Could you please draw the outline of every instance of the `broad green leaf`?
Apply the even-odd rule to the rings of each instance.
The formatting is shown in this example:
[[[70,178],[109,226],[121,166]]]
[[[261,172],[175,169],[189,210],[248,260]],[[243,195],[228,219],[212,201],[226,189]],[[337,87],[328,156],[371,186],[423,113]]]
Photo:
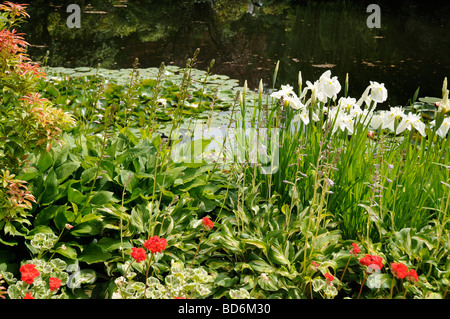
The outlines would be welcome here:
[[[65,145],[59,148],[55,151],[54,160],[54,167],[56,168],[63,164],[67,161],[67,159],[69,152],[70,148],[70,144],[65,144]]]
[[[57,176],[57,179],[61,182],[65,180],[67,178],[73,173],[80,167],[80,163],[76,162],[67,162],[69,163],[65,163],[55,169],[55,172]]]
[[[277,276],[275,274],[271,273],[272,274],[262,274],[262,275],[258,277],[258,283],[261,288],[268,291],[276,291],[280,289]]]
[[[36,216],[35,220],[34,221],[34,226],[43,225],[48,225],[51,219],[52,220],[56,214],[57,210],[62,207],[57,205],[56,205],[53,205],[46,207],[39,212]]]
[[[128,162],[142,155],[149,154],[151,149],[150,147],[133,147],[135,148],[128,149],[121,154],[116,158],[116,163],[119,164],[123,164],[124,162]]]
[[[51,156],[48,152],[43,152],[39,158],[37,165],[38,168],[41,173],[44,173],[49,168],[53,165],[53,160]]]
[[[116,239],[108,237],[102,237],[97,243],[97,244],[103,251],[107,252],[111,252],[115,250],[120,250],[122,243],[120,239]],[[123,241],[123,249],[131,249],[132,245],[129,241]]]
[[[67,258],[75,260],[77,257],[77,251],[71,246],[67,244],[63,243],[57,243],[54,248],[53,251]]]
[[[250,267],[255,271],[259,273],[271,273],[275,271],[275,268],[266,262],[262,260],[254,260],[249,262]]]
[[[82,185],[85,185],[91,181],[95,176],[97,169],[97,167],[91,167],[87,169],[86,169],[82,172],[80,181]]]
[[[103,250],[102,247],[95,243],[90,243],[92,244],[87,245],[83,250],[78,256],[78,260],[90,264],[102,262],[104,262],[109,258],[111,257],[111,254]]]
[[[66,224],[74,224],[76,220],[77,216],[66,207],[64,206],[63,205],[64,209],[58,209],[53,220],[55,224],[59,229],[63,229],[64,228]]]
[[[99,191],[95,192],[93,197],[91,198],[90,203],[93,205],[98,205],[100,206],[111,202],[115,202],[118,201],[118,200],[114,198],[114,193],[113,193],[109,191]]]
[[[74,203],[78,205],[82,204],[85,199],[85,195],[83,195],[80,191],[69,186],[67,193],[69,202]]]
[[[282,265],[285,265],[289,267],[290,263],[288,259],[286,258],[282,252],[280,247],[277,245],[272,245],[269,250],[269,257],[272,262]]]
[[[74,227],[71,231],[71,235],[76,236],[94,236],[100,233],[102,229],[103,226],[101,222],[97,219],[92,219],[94,220],[89,220],[85,222],[80,223],[74,226]]]
[[[46,205],[51,203],[55,198],[58,194],[58,182],[57,177],[55,171],[51,169],[46,178],[44,184],[45,190],[43,194],[39,197],[39,204],[42,205]]]

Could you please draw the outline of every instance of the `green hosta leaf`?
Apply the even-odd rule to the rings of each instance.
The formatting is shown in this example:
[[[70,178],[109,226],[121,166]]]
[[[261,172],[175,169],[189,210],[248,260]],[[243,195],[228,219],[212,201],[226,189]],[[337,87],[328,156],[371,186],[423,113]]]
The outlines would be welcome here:
[[[90,264],[104,262],[111,257],[111,254],[103,250],[102,247],[95,243],[91,243],[84,248],[82,252],[78,257],[78,260]]]
[[[58,194],[58,183],[57,176],[54,170],[52,168],[48,174],[45,180],[44,185],[45,189],[43,194],[39,197],[39,203],[42,205],[46,205],[51,203],[55,198]]]
[[[65,207],[63,206],[52,205],[43,209],[37,214],[35,219],[34,222],[34,226],[43,225],[48,225],[51,219],[52,220],[53,219],[59,209],[65,209]]]
[[[57,210],[57,211],[53,220],[55,224],[59,229],[63,229],[64,228],[66,224],[72,224],[72,225],[76,222],[77,218],[77,215],[72,212],[65,206],[63,206],[63,208]]]
[[[133,192],[134,188],[138,186],[139,182],[139,180],[135,175],[133,171],[125,170],[120,170],[119,173],[121,185],[126,186],[126,190]]]
[[[144,212],[138,207],[133,207],[132,211],[131,212],[131,222],[133,226],[137,228],[137,230],[141,233],[145,231],[147,226],[145,221],[148,220],[149,216],[148,212],[144,211]],[[145,213],[145,218],[144,216]]]
[[[267,245],[264,241],[254,238],[250,239],[246,239],[242,240],[242,242],[249,245],[249,248],[247,249],[254,249],[254,245],[255,246],[259,248],[262,249],[263,253],[266,254],[267,252]]]
[[[107,237],[103,237],[98,241],[97,245],[102,248],[103,251],[107,252],[111,252],[115,250],[120,250],[122,243],[120,239],[116,239]],[[123,242],[123,249],[131,249],[132,245],[130,242]]]
[[[97,167],[91,167],[86,169],[82,172],[80,181],[82,185],[85,185],[91,181],[95,176],[97,169]]]
[[[93,205],[99,205],[99,206],[112,202],[117,202],[118,200],[112,196],[114,195],[112,192],[108,191],[97,191],[91,199],[90,203]]]
[[[246,290],[242,288],[241,288],[238,290],[232,289],[229,291],[229,295],[231,299],[250,299],[250,293]]]
[[[67,178],[79,168],[80,164],[81,163],[75,162],[71,162],[63,164],[55,169],[56,175],[57,175],[57,179],[61,182],[65,180]]]
[[[51,156],[48,152],[44,152],[46,153],[41,153],[41,155],[38,161],[37,166],[40,172],[43,173],[49,168],[53,165],[53,160]]]
[[[282,252],[280,247],[278,245],[274,246],[276,245],[272,246],[271,246],[269,250],[269,257],[272,262],[282,265],[290,266],[290,262],[289,261]]]
[[[234,287],[239,281],[239,277],[236,276],[236,277],[231,278],[227,276],[227,275],[223,273],[219,273],[214,282],[215,285],[223,287]]]
[[[54,248],[53,251],[58,254],[59,254],[64,257],[74,260],[76,260],[77,256],[77,252],[74,248],[67,244],[63,243],[57,243]]]
[[[261,288],[268,291],[276,291],[280,289],[277,276],[274,274],[270,274],[268,275],[264,273],[262,275],[258,277],[258,283]]]
[[[63,147],[59,148],[55,151],[54,160],[54,167],[56,168],[63,164],[67,161],[67,159],[69,152],[70,148],[70,144],[65,144]]]
[[[149,154],[152,148],[148,147],[133,147],[135,148],[128,149],[117,157],[116,159],[116,163],[119,164],[123,164],[124,162],[128,162],[142,155]]]
[[[103,227],[102,222],[96,219],[95,219],[77,224],[71,231],[71,235],[76,236],[92,236],[96,235],[100,233]]]
[[[68,198],[69,202],[74,203],[77,205],[79,205],[83,203],[85,199],[85,195],[83,195],[80,191],[69,186],[67,194],[68,194]]]
[[[261,273],[270,273],[275,271],[276,269],[272,266],[266,262],[262,260],[254,260],[249,262],[250,267],[256,272]]]
[[[157,179],[156,178],[158,184],[161,185],[164,179],[164,183],[163,187],[166,188],[172,185],[175,180],[176,179],[180,176],[181,172],[186,168],[182,166],[178,167],[177,167],[167,170],[160,174],[158,174]]]

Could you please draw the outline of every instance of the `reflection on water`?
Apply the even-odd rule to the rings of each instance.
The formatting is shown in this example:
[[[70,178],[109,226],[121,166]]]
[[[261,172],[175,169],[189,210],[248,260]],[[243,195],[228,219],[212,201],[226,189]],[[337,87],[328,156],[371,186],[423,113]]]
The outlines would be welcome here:
[[[35,45],[29,52],[33,59],[40,60],[49,49],[49,65],[70,67],[83,66],[96,66],[100,63],[103,68],[130,68],[137,57],[142,68],[159,66],[161,62],[183,67],[196,48],[201,49],[196,68],[206,69],[213,58],[216,62],[212,72],[249,82],[250,88],[256,88],[261,78],[269,90],[272,86],[272,76],[275,64],[280,60],[277,86],[288,83],[296,87],[299,70],[304,80],[315,81],[327,68],[343,82],[348,71],[350,82],[349,95],[358,97],[371,80],[384,83],[390,92],[388,101],[391,105],[406,104],[420,85],[420,96],[440,96],[443,78],[450,75],[449,36],[450,4],[433,7],[418,1],[315,1],[233,0],[169,1],[107,0],[85,1],[63,0],[59,1],[34,1],[29,10],[32,18],[22,31],[29,33],[28,41]],[[82,8],[81,29],[71,29],[66,26],[67,13],[66,8],[71,3],[79,3]],[[371,29],[366,26],[366,20],[370,13],[366,12],[367,4],[377,2],[381,9],[381,29]]]

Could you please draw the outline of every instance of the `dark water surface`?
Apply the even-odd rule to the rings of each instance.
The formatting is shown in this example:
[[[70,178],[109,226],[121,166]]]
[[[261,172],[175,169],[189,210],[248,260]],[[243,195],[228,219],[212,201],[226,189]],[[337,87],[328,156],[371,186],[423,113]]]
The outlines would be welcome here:
[[[256,88],[262,78],[266,88],[272,88],[272,76],[276,62],[281,61],[277,85],[286,84],[297,85],[298,72],[302,71],[303,82],[316,80],[327,68],[344,83],[345,75],[349,73],[350,86],[349,95],[358,98],[371,80],[386,84],[389,94],[388,105],[406,105],[420,85],[420,96],[433,96],[440,97],[443,79],[450,74],[450,2],[416,1],[269,1],[258,1],[262,6],[255,5],[247,0],[148,1],[126,0],[101,0],[85,1],[63,0],[59,1],[33,1],[29,8],[31,19],[21,30],[28,33],[27,40],[33,44],[29,52],[33,60],[41,60],[49,50],[48,65],[70,67],[87,66],[117,69],[131,67],[137,57],[141,68],[156,67],[162,62],[168,65],[184,66],[197,47],[201,49],[195,67],[206,70],[211,60],[215,58],[214,73],[227,75],[242,82],[247,79],[250,88]],[[70,3],[78,3],[81,8],[81,28],[69,28],[66,23],[70,13],[65,12]],[[370,14],[365,11],[370,3],[378,4],[381,10],[381,28],[368,28],[366,21]]]

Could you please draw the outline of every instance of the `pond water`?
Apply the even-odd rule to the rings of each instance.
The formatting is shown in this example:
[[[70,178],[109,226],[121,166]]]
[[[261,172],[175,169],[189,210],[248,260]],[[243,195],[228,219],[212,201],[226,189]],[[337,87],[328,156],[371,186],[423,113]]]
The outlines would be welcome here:
[[[423,1],[319,1],[229,0],[165,1],[111,0],[81,1],[81,28],[69,28],[66,23],[70,13],[66,12],[67,6],[78,1],[64,0],[60,1],[33,1],[28,10],[32,19],[20,30],[29,34],[27,40],[34,45],[28,50],[33,60],[42,60],[45,53],[49,51],[48,65],[68,67],[90,66],[115,69],[130,68],[138,57],[140,68],[157,67],[162,62],[168,65],[183,66],[197,48],[201,49],[195,68],[206,70],[213,58],[215,62],[212,72],[226,75],[239,80],[241,85],[247,80],[250,88],[256,88],[261,78],[267,90],[272,88],[272,77],[276,62],[281,61],[276,87],[285,84],[297,85],[298,71],[302,72],[303,81],[315,81],[327,68],[344,83],[345,75],[349,74],[349,96],[359,97],[371,80],[384,83],[389,92],[388,105],[406,105],[420,85],[420,96],[440,96],[443,78],[450,75],[450,35],[450,5],[446,3],[431,6]],[[380,5],[380,28],[368,28],[366,21],[372,12],[367,13],[367,6],[374,2]]]

